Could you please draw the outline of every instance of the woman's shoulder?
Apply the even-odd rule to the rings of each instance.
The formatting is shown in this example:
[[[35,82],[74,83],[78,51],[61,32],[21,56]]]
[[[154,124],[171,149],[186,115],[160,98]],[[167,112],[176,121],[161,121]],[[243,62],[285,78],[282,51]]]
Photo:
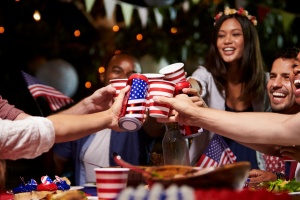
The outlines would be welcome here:
[[[212,76],[210,72],[208,71],[206,67],[200,65],[192,74],[192,76],[198,77],[196,76],[204,77],[208,77]]]

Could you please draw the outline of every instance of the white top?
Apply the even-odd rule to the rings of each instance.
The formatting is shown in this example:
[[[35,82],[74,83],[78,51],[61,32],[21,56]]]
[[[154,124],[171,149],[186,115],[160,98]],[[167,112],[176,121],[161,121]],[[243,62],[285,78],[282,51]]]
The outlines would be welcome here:
[[[31,159],[29,158],[34,158],[49,150],[53,145],[55,141],[55,135],[54,128],[52,123],[49,119],[42,117],[28,117],[22,120],[15,120],[13,121],[0,119],[0,159],[9,159],[14,160],[22,158]]]
[[[110,166],[109,163],[109,153],[110,145],[111,129],[105,129],[96,133],[94,138],[89,146],[86,151],[83,157],[84,170],[86,175],[86,180],[84,181],[88,183],[92,182],[96,182],[96,180],[94,168],[102,167],[106,167]]]

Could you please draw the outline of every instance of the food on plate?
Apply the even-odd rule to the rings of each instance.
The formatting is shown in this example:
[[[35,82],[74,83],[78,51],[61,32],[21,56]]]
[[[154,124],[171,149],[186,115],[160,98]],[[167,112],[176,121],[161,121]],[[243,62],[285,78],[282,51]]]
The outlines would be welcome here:
[[[300,182],[296,181],[295,179],[287,181],[288,180],[277,179],[279,180],[273,181],[263,182],[259,184],[258,183],[258,188],[265,189],[271,192],[277,193],[286,192],[299,192],[300,190]]]
[[[144,174],[145,181],[149,185],[150,189],[154,183],[160,183],[166,188],[173,184],[175,184],[179,186],[184,185],[190,186],[197,189],[212,188],[223,188],[236,189],[238,190],[243,188],[246,179],[250,170],[250,162],[237,162],[235,163],[226,165],[218,167],[208,167],[202,168],[189,166],[177,165],[169,165],[163,166],[147,167],[145,170],[149,172]]]
[[[171,179],[181,177],[186,177],[190,175],[192,175],[199,171],[199,169],[193,168],[195,167],[176,165],[164,165],[166,166],[149,167],[145,169],[146,171],[150,172],[152,180],[153,179]],[[149,178],[151,177],[146,177]]]
[[[68,190],[70,191],[66,191],[62,193],[52,194],[48,194],[45,198],[45,199],[50,200],[86,200],[88,199],[84,192],[83,192],[79,190]]]

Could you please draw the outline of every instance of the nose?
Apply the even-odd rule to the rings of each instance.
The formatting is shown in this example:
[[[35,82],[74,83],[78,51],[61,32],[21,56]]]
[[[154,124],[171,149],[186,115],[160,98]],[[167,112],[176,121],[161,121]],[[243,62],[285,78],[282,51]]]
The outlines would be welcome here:
[[[228,35],[226,35],[225,39],[225,43],[231,43],[232,41],[231,37],[228,33]]]
[[[272,87],[275,88],[281,88],[282,86],[282,78],[281,77],[276,77],[273,81],[272,83]]]

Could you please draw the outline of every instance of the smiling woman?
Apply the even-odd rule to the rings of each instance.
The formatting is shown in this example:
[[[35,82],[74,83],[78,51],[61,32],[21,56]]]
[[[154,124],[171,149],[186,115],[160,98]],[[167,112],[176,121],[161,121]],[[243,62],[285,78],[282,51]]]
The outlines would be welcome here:
[[[244,111],[270,111],[270,105],[265,88],[267,83],[268,75],[264,70],[264,67],[259,42],[259,37],[252,19],[247,18],[250,16],[247,11],[241,8],[238,10],[227,8],[221,14],[219,13],[215,18],[214,28],[212,34],[210,48],[204,66],[201,66],[193,73],[191,78],[198,81],[202,88],[202,97],[209,107],[217,109],[237,112]],[[224,138],[226,142],[239,161],[251,161],[251,168],[259,168],[257,158],[257,152],[230,139]],[[203,150],[199,148],[199,143],[206,141],[202,136],[195,139],[191,147],[191,152],[192,162],[195,163],[199,160],[199,156]],[[208,139],[212,138],[212,131]]]

